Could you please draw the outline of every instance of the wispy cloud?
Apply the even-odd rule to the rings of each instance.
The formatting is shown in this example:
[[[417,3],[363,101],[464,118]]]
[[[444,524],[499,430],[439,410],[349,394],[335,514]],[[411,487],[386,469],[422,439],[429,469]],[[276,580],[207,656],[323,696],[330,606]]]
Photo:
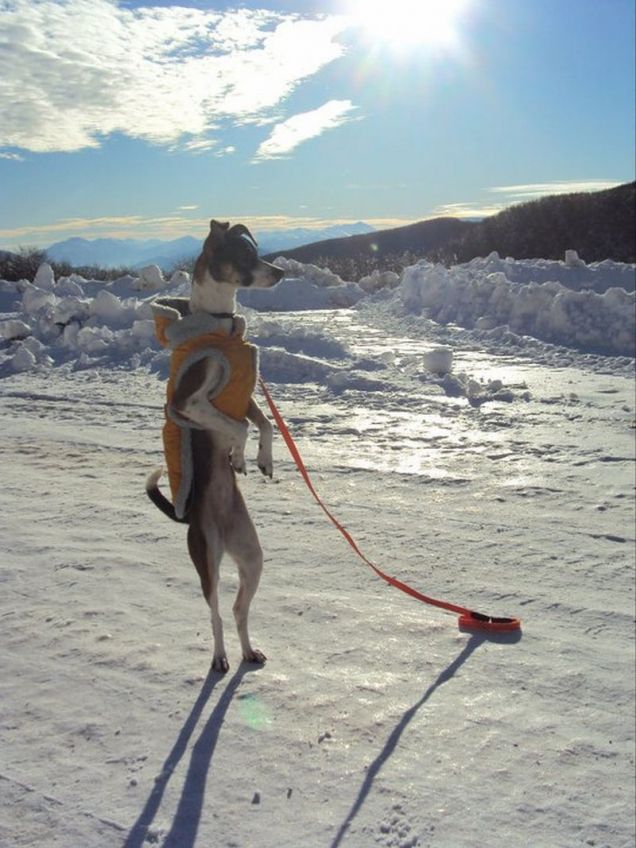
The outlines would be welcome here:
[[[585,180],[583,181],[556,181],[540,183],[499,186],[488,188],[487,192],[501,196],[501,201],[491,203],[480,201],[468,201],[439,205],[432,211],[435,216],[450,216],[460,218],[482,218],[496,214],[514,203],[526,202],[546,196],[582,192],[593,192],[618,186],[621,182],[604,180]]]
[[[50,223],[41,225],[30,225],[0,230],[0,238],[13,245],[27,243],[45,244],[53,240],[74,236],[89,238],[108,237],[119,238],[138,237],[172,238],[200,228],[209,226],[209,219],[192,219],[180,214],[158,217],[128,216],[108,216],[92,218],[79,217],[59,219]]]
[[[0,152],[0,159],[20,162],[24,161],[24,157],[19,154],[15,153],[7,152]]]
[[[620,184],[616,181],[598,180],[586,180],[582,181],[558,181],[539,183],[491,187],[489,192],[506,195],[510,201],[515,200],[522,201],[535,199],[543,196],[550,195],[598,191],[614,187]]]
[[[0,75],[2,79],[0,145],[38,152],[70,151],[99,146],[104,138],[116,132],[158,144],[173,145],[186,139],[191,148],[196,143],[213,145],[214,133],[230,121],[234,124],[271,122],[281,103],[304,80],[341,55],[344,49],[335,37],[347,26],[343,17],[327,16],[311,19],[297,15],[250,9],[211,10],[174,5],[133,8],[116,0],[39,0],[7,0],[0,4],[0,26],[6,39],[0,58]]]
[[[192,140],[184,142],[179,145],[176,145],[171,149],[176,150],[181,149],[196,154],[202,154],[214,149],[219,143],[213,139],[199,139],[197,140]]]
[[[303,142],[320,135],[327,130],[335,128],[352,119],[351,113],[357,108],[348,100],[331,100],[316,109],[295,115],[276,125],[268,138],[259,147],[252,161],[257,162],[269,159],[286,157],[290,152]]]
[[[479,218],[487,217],[498,213],[504,208],[506,204],[487,204],[476,202],[461,202],[457,203],[445,204],[435,207],[432,214],[436,217]]]
[[[208,230],[210,217],[215,213],[211,212],[209,216],[191,216],[186,213],[196,211],[197,206],[183,206],[173,215],[152,217],[134,216],[116,216],[89,218],[63,218],[47,224],[0,229],[0,237],[4,246],[32,245],[47,246],[52,243],[69,237],[97,238],[101,237],[120,238],[149,238],[172,239],[187,235],[204,238]],[[320,218],[311,216],[265,215],[254,215],[248,214],[224,215],[221,210],[215,215],[225,220],[244,223],[255,233],[296,228],[321,229],[331,225],[355,223],[359,218],[351,217]],[[393,217],[375,218],[366,217],[365,221],[377,229],[391,228],[411,223],[418,218]]]

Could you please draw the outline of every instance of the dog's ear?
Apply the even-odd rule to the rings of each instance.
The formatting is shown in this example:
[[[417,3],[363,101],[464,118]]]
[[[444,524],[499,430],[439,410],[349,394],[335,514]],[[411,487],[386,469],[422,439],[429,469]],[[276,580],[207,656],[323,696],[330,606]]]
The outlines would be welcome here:
[[[210,234],[215,238],[222,239],[225,235],[230,226],[229,222],[220,222],[214,219],[210,220]]]
[[[247,227],[242,224],[237,224],[232,226],[228,233],[228,238],[242,238],[247,240],[256,252],[258,246],[256,241]]]

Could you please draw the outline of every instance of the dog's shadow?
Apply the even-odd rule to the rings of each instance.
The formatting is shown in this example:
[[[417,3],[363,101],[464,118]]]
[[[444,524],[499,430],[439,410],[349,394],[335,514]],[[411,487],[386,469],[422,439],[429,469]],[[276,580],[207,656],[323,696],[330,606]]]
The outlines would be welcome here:
[[[452,679],[459,669],[468,659],[478,646],[487,641],[495,641],[501,643],[513,644],[521,638],[520,633],[505,634],[490,636],[473,633],[459,654],[439,675],[423,694],[419,700],[404,712],[397,724],[392,730],[383,747],[369,767],[356,797],[348,813],[339,828],[330,848],[338,848],[340,844],[363,805],[379,772],[394,752],[398,745],[401,737],[408,725],[420,709],[442,685]]]
[[[203,806],[207,775],[211,764],[221,728],[230,704],[244,676],[251,670],[249,666],[243,664],[231,677],[192,749],[188,768],[178,805],[170,829],[163,842],[164,848],[192,848],[195,844]],[[142,848],[147,842],[150,829],[161,804],[167,786],[177,766],[185,753],[189,741],[213,690],[222,679],[221,675],[210,670],[192,709],[163,765],[161,772],[142,810],[127,836],[122,848]]]

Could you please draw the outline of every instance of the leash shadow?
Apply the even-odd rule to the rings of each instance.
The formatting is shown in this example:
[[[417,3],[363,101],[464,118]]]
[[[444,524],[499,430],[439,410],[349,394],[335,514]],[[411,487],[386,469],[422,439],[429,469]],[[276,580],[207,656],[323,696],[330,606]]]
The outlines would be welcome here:
[[[488,637],[482,634],[473,634],[460,653],[439,675],[418,701],[404,713],[397,724],[391,732],[382,749],[368,769],[366,775],[356,798],[343,822],[340,826],[330,848],[338,848],[347,832],[363,805],[379,772],[395,751],[405,730],[420,709],[444,683],[448,682],[468,659],[478,646],[487,641]]]
[[[241,666],[230,680],[193,748],[189,767],[176,814],[164,845],[185,847],[194,845],[202,807],[206,777],[212,758],[221,726],[230,703],[242,678],[248,669]],[[122,848],[143,848],[147,843],[148,832],[158,811],[168,784],[185,751],[203,711],[214,689],[222,677],[210,669],[199,694],[170,752],[167,757],[141,812],[130,830]],[[192,821],[185,821],[184,816],[196,815]]]

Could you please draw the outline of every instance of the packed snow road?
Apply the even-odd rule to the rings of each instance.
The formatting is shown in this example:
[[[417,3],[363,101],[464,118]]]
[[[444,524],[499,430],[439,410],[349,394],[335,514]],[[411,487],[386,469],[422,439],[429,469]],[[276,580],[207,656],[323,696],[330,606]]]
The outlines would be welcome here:
[[[183,529],[166,521],[142,495],[145,473],[159,463],[163,383],[144,368],[58,369],[10,375],[0,385],[3,442],[1,607],[3,679],[0,845],[66,848],[155,845],[241,848],[469,846],[632,846],[634,837],[633,632],[634,604],[634,375],[616,360],[483,343],[461,330],[392,319],[380,306],[372,310],[250,315],[253,334],[261,345],[262,369],[322,495],[373,562],[429,595],[524,621],[522,637],[490,639],[458,631],[454,617],[422,605],[385,586],[356,557],[320,514],[277,438],[274,482],[263,480],[253,463],[242,487],[259,529],[267,564],[251,617],[254,641],[270,658],[258,672],[240,666],[230,609],[237,583],[231,562],[223,563],[222,602],[232,671],[224,678],[208,674],[211,646],[208,617],[185,549]],[[448,358],[452,368],[431,373],[422,362]]]

